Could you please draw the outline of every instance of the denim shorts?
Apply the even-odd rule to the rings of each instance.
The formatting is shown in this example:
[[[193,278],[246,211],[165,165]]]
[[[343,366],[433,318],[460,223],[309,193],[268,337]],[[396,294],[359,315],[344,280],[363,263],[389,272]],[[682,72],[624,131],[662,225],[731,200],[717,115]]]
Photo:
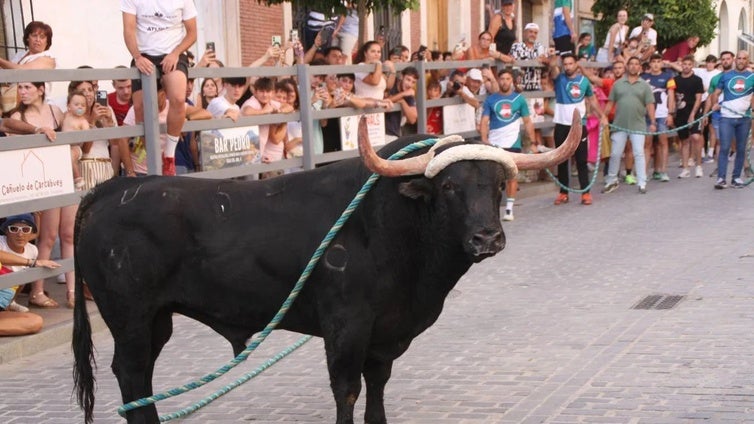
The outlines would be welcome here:
[[[667,131],[668,129],[666,118],[656,118],[656,124],[657,124],[655,132],[658,132]],[[650,121],[649,118],[646,118],[647,132],[649,132]]]

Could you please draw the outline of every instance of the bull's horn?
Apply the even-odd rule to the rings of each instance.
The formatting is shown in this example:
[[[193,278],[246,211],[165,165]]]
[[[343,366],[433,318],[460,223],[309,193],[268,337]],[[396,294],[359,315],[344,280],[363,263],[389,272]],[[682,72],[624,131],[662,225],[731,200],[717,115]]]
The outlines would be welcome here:
[[[510,153],[512,156],[519,170],[541,169],[553,166],[563,162],[573,155],[581,139],[582,131],[581,117],[579,111],[574,111],[571,128],[565,142],[558,148],[545,153],[539,154]]]
[[[398,160],[386,160],[378,156],[372,147],[369,141],[366,119],[363,115],[360,119],[358,129],[358,141],[360,154],[365,165],[369,170],[382,176],[390,177],[423,174],[428,164],[433,157],[436,149],[441,146],[450,143],[463,141],[463,138],[459,136],[449,136],[440,140],[427,152],[419,156]]]

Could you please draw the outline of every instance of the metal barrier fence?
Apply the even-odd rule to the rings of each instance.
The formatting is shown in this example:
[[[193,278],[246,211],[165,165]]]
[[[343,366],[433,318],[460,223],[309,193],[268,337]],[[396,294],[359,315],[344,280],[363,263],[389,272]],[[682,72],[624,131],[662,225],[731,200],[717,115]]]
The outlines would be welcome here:
[[[142,75],[135,69],[58,69],[54,70],[5,70],[0,73],[0,83],[76,81],[142,79],[145,123],[137,125],[58,133],[55,143],[50,143],[43,134],[4,137],[0,143],[0,152],[79,143],[96,140],[129,138],[145,136],[148,175],[161,175],[160,133],[165,131],[165,126],[158,123],[157,84],[155,75]],[[308,101],[302,101],[300,110],[292,113],[240,117],[235,123],[229,119],[216,119],[186,122],[183,128],[186,132],[281,123],[300,120],[302,126],[303,156],[262,164],[246,165],[188,174],[183,176],[207,178],[230,178],[292,168],[313,169],[317,164],[331,162],[357,156],[358,150],[343,151],[315,154],[313,148],[314,123],[318,120],[369,113],[400,111],[400,106],[396,105],[391,109],[356,109],[348,107],[322,110],[315,110],[308,106]],[[298,81],[299,99],[310,99],[313,93],[309,83],[311,76],[363,72],[369,69],[366,65],[313,66],[296,65],[288,67],[193,68],[188,71],[192,78],[221,77],[295,77]],[[76,191],[67,194],[0,205],[0,217],[78,204],[86,192]],[[55,270],[33,268],[0,276],[0,288],[6,288],[50,277],[73,270],[73,258],[57,260],[62,266]],[[417,126],[419,133],[426,133],[428,108],[465,103],[460,97],[426,100],[426,84],[419,83],[416,88]],[[510,66],[488,60],[443,62],[417,62],[396,64],[397,71],[413,65],[422,76],[429,70],[479,67],[484,64],[499,66]],[[526,98],[554,98],[554,91],[523,92]],[[539,61],[517,61],[515,67],[543,67]],[[554,126],[551,121],[537,122],[534,128],[546,128]],[[478,131],[459,133],[463,137],[478,137]],[[483,101],[485,95],[477,97]]]

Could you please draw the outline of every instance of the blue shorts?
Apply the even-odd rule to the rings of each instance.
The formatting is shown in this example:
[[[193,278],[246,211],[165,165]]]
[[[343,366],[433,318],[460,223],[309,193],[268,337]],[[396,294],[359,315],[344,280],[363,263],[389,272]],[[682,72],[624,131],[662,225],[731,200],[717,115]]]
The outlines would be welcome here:
[[[656,118],[656,128],[655,132],[658,132],[667,131],[668,129],[666,118]],[[647,132],[649,132],[650,121],[649,118],[646,118]]]

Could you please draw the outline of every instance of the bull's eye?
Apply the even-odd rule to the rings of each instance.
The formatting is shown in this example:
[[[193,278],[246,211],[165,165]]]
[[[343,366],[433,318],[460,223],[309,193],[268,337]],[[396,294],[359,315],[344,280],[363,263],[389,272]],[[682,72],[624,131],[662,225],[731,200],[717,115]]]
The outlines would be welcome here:
[[[449,181],[445,181],[442,185],[442,189],[445,191],[454,191],[455,189],[455,187],[453,183]]]

